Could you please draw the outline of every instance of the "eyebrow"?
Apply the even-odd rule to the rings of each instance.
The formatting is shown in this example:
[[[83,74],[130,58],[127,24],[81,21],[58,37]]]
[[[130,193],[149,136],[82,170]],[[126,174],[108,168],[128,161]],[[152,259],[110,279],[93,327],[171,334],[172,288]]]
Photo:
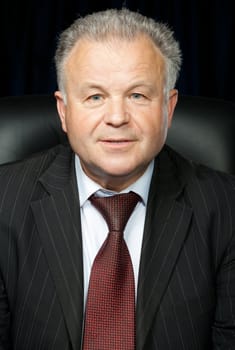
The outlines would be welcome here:
[[[153,91],[154,87],[156,88],[155,84],[153,87],[153,84],[147,83],[144,81],[138,81],[136,82],[132,85],[130,85],[130,87],[126,90],[130,90],[141,87],[147,88],[151,91]]]
[[[88,83],[85,83],[80,87],[81,91],[85,91],[89,89],[90,90],[100,90],[104,91],[105,89],[105,87],[100,84],[95,83],[91,82],[86,82]]]

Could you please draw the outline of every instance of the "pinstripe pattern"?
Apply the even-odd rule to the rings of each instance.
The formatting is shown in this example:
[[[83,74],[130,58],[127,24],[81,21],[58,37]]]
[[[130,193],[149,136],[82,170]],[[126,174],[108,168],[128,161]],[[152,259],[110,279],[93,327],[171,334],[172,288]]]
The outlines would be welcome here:
[[[12,341],[15,349],[80,349],[83,309],[83,289],[80,228],[78,199],[71,175],[71,157],[64,157],[63,151],[57,158],[58,163],[52,164],[46,173],[41,176],[44,171],[53,160],[57,152],[53,150],[47,155],[28,160],[27,164],[21,163],[14,164],[14,170],[7,171],[3,166],[0,170],[1,181],[0,198],[1,217],[0,224],[0,266],[12,316]],[[2,316],[0,311],[0,326]],[[69,232],[70,236],[65,235]]]
[[[166,147],[158,158],[157,165],[153,176],[148,203],[140,267],[137,303],[137,350],[182,350],[235,349],[235,244],[234,240],[235,214],[235,182],[234,177],[210,171],[203,167],[196,167],[183,159]],[[0,349],[33,350],[59,350],[80,349],[82,334],[83,310],[83,278],[81,232],[79,206],[75,180],[73,160],[70,150],[61,146],[26,161],[7,166],[0,167]],[[11,315],[11,336],[7,333]],[[11,341],[11,347],[6,345]]]
[[[139,339],[137,349],[201,349],[235,349],[235,317],[234,313],[235,301],[235,248],[234,244],[235,198],[235,181],[233,177],[213,172],[203,167],[194,169],[190,165],[179,158],[174,160],[176,167],[180,169],[183,176],[181,180],[182,187],[176,184],[176,176],[172,177],[170,191],[166,185],[170,183],[169,172],[173,172],[164,161],[162,168],[160,159],[160,174],[154,176],[155,184],[152,188],[148,211],[150,215],[146,221],[145,234],[140,271],[137,316]],[[171,150],[167,153],[171,157]],[[156,186],[161,183],[160,189]]]

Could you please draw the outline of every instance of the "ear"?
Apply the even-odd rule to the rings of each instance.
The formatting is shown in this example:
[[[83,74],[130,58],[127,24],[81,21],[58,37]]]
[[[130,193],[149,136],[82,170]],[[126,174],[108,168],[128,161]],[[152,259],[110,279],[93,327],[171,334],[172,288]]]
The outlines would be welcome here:
[[[56,91],[54,94],[54,95],[56,99],[57,109],[60,119],[63,131],[67,133],[66,118],[66,105],[64,101],[64,98],[61,92],[60,91]]]
[[[178,91],[175,89],[171,89],[173,90],[170,90],[168,102],[168,129],[171,125],[171,124],[174,112],[178,99]]]

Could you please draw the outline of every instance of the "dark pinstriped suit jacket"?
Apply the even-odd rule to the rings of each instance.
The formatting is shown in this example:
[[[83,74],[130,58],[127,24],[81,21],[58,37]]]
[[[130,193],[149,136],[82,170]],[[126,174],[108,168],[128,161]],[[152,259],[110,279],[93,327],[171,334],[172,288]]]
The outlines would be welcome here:
[[[235,217],[235,181],[233,177],[217,173],[202,167],[196,167],[165,147],[158,157],[150,189],[140,267],[137,307],[137,350],[182,350],[235,349],[235,243],[234,239]],[[79,205],[74,168],[73,154],[68,147],[60,146],[41,155],[13,165],[0,167],[0,349],[35,350],[43,349],[52,350],[80,349],[82,332],[83,314],[83,276],[81,231]]]

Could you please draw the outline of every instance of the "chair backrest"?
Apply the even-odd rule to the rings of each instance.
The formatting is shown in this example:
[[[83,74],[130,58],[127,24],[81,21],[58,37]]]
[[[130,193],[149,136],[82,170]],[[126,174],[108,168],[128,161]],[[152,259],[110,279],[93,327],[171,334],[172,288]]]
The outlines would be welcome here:
[[[177,150],[186,157],[197,162],[228,173],[235,174],[235,104],[231,102],[210,98],[206,98],[194,96],[180,96],[176,109],[174,119],[168,135],[168,144]]]
[[[17,160],[22,159],[29,155],[51,147],[61,142],[65,142],[66,136],[62,131],[58,115],[57,115],[55,99],[52,95],[27,95],[23,96],[17,96],[0,98],[0,164]]]
[[[180,96],[174,117],[173,122],[168,134],[167,143],[182,154],[195,161],[206,165],[216,169],[235,174],[235,104],[229,102],[213,99],[191,96]],[[59,143],[66,141],[66,136],[61,129],[60,122],[57,113],[55,100],[53,96],[49,95],[28,95],[26,96],[8,97],[0,98],[0,164],[10,162],[21,159],[31,154],[53,146]]]

